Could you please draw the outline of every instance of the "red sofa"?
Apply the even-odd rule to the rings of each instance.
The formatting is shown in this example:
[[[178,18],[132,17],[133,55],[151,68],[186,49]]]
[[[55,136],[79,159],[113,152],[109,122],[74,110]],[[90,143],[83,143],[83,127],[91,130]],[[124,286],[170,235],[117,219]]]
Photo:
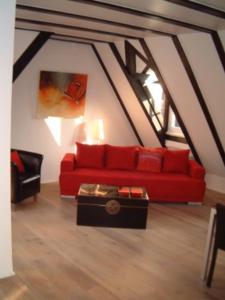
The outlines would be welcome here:
[[[169,150],[165,148],[147,148],[136,146],[127,147],[123,146],[101,145],[88,145],[77,143],[77,153],[66,153],[61,162],[61,167],[59,179],[61,196],[75,196],[78,192],[79,188],[82,183],[96,183],[123,186],[143,186],[147,189],[150,200],[164,202],[202,202],[205,190],[205,180],[204,182],[205,169],[195,161],[189,159],[189,150]]]

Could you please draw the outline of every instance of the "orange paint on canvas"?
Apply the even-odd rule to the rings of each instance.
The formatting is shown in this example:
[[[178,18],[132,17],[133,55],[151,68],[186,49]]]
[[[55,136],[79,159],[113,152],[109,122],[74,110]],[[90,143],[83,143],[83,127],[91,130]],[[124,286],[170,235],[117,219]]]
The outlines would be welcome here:
[[[85,104],[85,100],[87,84],[87,75],[83,74],[74,74],[66,73],[52,72],[42,71],[40,75],[39,95],[38,100],[38,116],[40,117],[55,116],[67,118],[73,118],[84,115]]]

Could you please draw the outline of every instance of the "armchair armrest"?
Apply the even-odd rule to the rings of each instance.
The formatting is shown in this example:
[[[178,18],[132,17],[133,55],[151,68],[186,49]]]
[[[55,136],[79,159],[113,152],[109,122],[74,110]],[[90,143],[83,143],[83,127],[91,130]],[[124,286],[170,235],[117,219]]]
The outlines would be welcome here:
[[[11,181],[16,182],[20,181],[19,180],[19,175],[20,173],[16,164],[12,162],[11,163]]]
[[[199,164],[199,163],[194,160],[189,160],[189,175],[194,178],[199,179],[204,179],[205,173],[205,168]]]
[[[60,169],[61,173],[64,172],[69,172],[74,170],[76,165],[76,158],[74,153],[66,153],[63,158],[61,162]]]
[[[20,173],[18,169],[17,165],[12,162],[11,163],[11,200],[13,203],[17,202],[18,194],[19,196],[20,184],[19,175]]]

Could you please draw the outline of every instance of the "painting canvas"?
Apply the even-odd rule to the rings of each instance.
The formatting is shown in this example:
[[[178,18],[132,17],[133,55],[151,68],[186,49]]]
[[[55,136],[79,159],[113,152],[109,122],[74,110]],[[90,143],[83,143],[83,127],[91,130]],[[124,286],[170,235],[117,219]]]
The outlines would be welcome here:
[[[85,100],[87,84],[87,80],[88,76],[85,74],[77,74],[56,72],[44,71],[40,71],[40,79],[38,99],[37,116],[43,118],[50,116],[54,116],[66,118],[75,118],[79,116],[83,116],[85,108]]]

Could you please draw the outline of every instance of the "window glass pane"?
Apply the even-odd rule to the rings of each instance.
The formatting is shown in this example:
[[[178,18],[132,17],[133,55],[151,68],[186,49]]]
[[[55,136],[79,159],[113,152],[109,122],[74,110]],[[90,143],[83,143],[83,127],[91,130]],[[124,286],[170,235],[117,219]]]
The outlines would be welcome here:
[[[172,109],[170,107],[169,111],[169,115],[168,130],[167,132],[172,135],[179,136],[185,137],[184,136],[178,122]]]
[[[163,90],[161,84],[160,84],[156,75],[154,71],[150,69],[145,73],[149,75],[146,80],[145,79],[144,85],[148,90],[151,96],[150,100],[154,110],[162,126],[163,126],[164,122],[163,118],[165,107],[165,98]],[[154,114],[154,118],[157,119],[155,115]]]

